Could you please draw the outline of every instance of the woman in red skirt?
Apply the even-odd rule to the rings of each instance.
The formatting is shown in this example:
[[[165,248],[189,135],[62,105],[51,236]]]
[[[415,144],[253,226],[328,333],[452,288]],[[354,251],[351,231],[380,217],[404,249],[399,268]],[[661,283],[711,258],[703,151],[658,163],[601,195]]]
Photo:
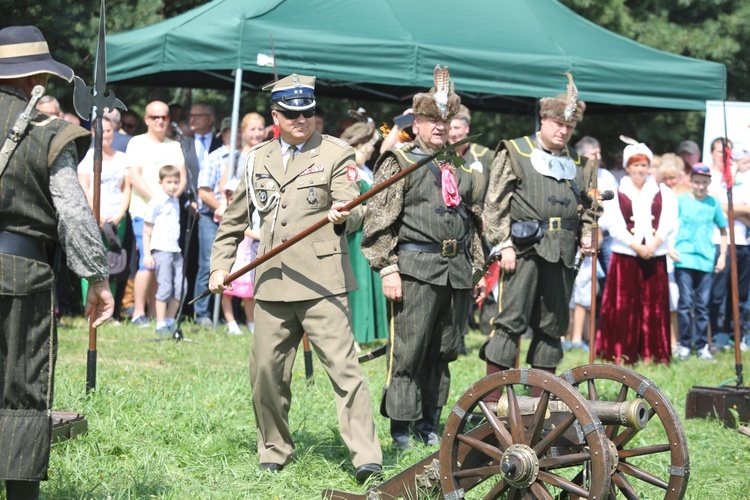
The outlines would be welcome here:
[[[653,152],[644,144],[631,141],[624,151],[623,164],[628,175],[622,179],[615,198],[605,203],[601,226],[612,235],[612,256],[603,296],[596,348],[602,358],[617,363],[635,364],[638,360],[669,363],[671,355],[669,326],[670,322],[668,281],[666,259],[667,251],[666,237],[676,229],[678,214],[676,198],[670,189],[657,183],[647,172],[653,159]]]

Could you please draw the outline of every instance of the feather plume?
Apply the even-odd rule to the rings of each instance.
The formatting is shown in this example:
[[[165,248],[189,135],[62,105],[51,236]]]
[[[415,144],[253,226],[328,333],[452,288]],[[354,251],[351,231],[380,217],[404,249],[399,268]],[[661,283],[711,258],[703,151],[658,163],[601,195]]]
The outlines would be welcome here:
[[[578,95],[578,91],[572,76],[568,71],[563,74],[566,75],[568,79],[567,92],[566,107],[564,111],[564,119],[567,121],[571,120],[577,109],[578,105],[577,101]]]
[[[437,65],[434,71],[434,77],[435,91],[433,95],[433,98],[437,106],[441,116],[445,117],[447,110],[448,95],[450,88],[450,80],[449,71],[447,66],[441,69],[439,65]]]
[[[638,141],[634,139],[624,135],[620,135],[619,137],[622,142],[629,145],[638,145],[639,143]]]
[[[359,122],[372,122],[373,120],[369,116],[367,112],[364,108],[360,107],[356,110],[352,109],[348,110],[348,115],[353,118]]]

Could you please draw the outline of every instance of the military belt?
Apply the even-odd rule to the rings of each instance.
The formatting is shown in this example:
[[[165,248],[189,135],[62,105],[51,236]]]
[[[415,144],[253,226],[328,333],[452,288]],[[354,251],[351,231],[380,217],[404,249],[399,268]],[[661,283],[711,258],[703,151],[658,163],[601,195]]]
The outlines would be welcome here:
[[[558,232],[562,230],[566,230],[576,232],[579,227],[579,222],[576,220],[572,220],[562,219],[559,217],[553,217],[546,221],[540,221],[539,227],[550,232]]]
[[[0,231],[0,253],[4,253],[23,257],[45,263],[49,263],[47,248],[43,242],[29,236],[17,233],[6,231]]]
[[[466,238],[460,240],[453,239],[445,240],[441,243],[402,243],[397,246],[398,251],[405,251],[429,253],[439,253],[442,257],[452,258],[462,252],[466,249]]]

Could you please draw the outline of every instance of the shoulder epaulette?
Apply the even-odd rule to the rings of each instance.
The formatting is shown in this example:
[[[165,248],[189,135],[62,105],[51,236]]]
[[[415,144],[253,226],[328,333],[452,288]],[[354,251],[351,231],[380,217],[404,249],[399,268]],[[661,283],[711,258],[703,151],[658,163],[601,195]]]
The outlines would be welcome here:
[[[345,148],[349,146],[349,144],[345,141],[337,137],[328,135],[323,133],[322,137],[323,139],[336,145],[340,147]]]
[[[533,142],[529,136],[523,136],[525,137],[515,139],[511,139],[509,142],[515,149],[518,154],[525,157],[530,157],[533,150],[535,146]]]
[[[470,146],[470,150],[478,157],[483,155],[487,153],[490,149],[486,147],[479,144],[473,143]]]

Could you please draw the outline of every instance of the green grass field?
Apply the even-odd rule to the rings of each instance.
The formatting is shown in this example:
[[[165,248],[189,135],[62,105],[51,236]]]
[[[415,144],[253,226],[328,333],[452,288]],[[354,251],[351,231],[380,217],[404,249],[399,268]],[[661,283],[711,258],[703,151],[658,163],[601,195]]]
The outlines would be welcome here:
[[[83,412],[89,423],[89,434],[53,446],[49,481],[43,484],[43,497],[59,499],[104,498],[200,499],[204,498],[317,499],[326,488],[363,493],[366,487],[356,484],[346,448],[339,437],[332,389],[318,361],[313,385],[306,384],[301,351],[295,367],[290,421],[296,444],[295,461],[279,474],[262,473],[258,468],[256,429],[251,405],[248,372],[250,336],[228,337],[221,328],[217,334],[185,327],[184,334],[200,343],[152,342],[153,330],[107,324],[99,329],[97,391],[85,395],[87,333],[83,319],[64,319],[59,330],[59,353],[56,374],[55,410]],[[690,453],[691,473],[687,499],[750,499],[750,438],[710,421],[684,420],[686,392],[694,385],[714,386],[734,376],[734,354],[722,352],[713,363],[696,359],[665,366],[635,366],[637,370],[657,384],[670,397],[685,427]],[[452,364],[451,404],[472,384],[484,376],[484,365],[475,355],[484,337],[474,332],[466,339],[473,352]],[[377,414],[376,425],[383,448],[385,477],[389,478],[436,450],[418,446],[398,455],[391,447],[387,420]],[[363,365],[371,390],[374,408],[378,408],[385,375],[385,360],[381,358]],[[588,364],[588,353],[567,353],[562,369]],[[665,466],[655,461],[653,468]],[[477,498],[471,490],[467,498]],[[443,423],[449,414],[443,411]],[[750,362],[747,352],[743,362]]]

